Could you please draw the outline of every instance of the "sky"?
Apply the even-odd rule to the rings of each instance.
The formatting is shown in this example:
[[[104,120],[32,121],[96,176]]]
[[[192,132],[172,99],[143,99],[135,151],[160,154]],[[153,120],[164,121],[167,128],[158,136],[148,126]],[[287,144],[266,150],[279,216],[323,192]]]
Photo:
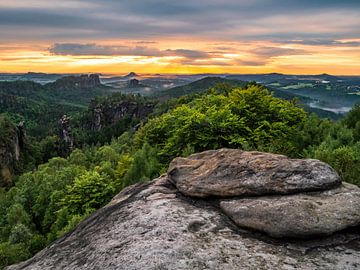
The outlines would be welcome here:
[[[277,72],[291,74],[314,74],[327,73],[337,75],[360,75],[360,1],[308,0],[173,0],[28,0],[0,0],[0,72],[21,72],[80,73],[95,72],[107,74],[125,74],[131,71],[139,73],[262,73]]]

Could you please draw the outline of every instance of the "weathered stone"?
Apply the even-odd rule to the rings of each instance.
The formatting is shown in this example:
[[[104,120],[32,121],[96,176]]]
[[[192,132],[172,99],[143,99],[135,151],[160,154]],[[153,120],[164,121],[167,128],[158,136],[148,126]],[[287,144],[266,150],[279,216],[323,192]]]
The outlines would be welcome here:
[[[71,90],[75,88],[80,89],[88,89],[97,87],[101,87],[101,85],[100,78],[98,74],[83,74],[85,75],[75,76],[66,76],[59,79],[54,82],[49,84],[52,87],[57,89],[58,90]]]
[[[319,192],[304,193],[282,196],[269,196],[240,199],[225,200],[220,202],[220,207],[238,226],[258,230],[266,233],[273,237],[307,237],[317,235],[328,235],[344,229],[348,227],[360,225],[360,188],[344,182],[341,187],[335,189]]]
[[[61,150],[65,156],[69,154],[73,150],[74,146],[74,140],[72,135],[71,126],[71,118],[64,114],[60,120],[60,125],[61,127],[60,132]]]
[[[149,114],[153,112],[154,108],[154,104],[149,102],[144,104],[133,101],[119,100],[121,101],[115,100],[108,103],[100,103],[99,105],[95,99],[91,103],[89,108],[91,116],[91,130],[99,131],[106,126],[110,125],[127,118],[133,118],[142,119],[146,118]]]
[[[61,238],[26,262],[7,268],[12,270],[17,269],[45,270],[50,269],[88,269],[126,270],[145,269],[261,269],[360,269],[360,241],[358,232],[348,232],[321,239],[303,240],[294,242],[278,240],[274,241],[269,238],[240,229],[210,200],[193,200],[179,194],[180,193],[163,177],[153,182],[130,187],[120,193],[108,206],[97,211],[73,230]]]
[[[249,152],[236,149],[222,149],[207,151],[192,155],[187,158],[177,158],[172,161],[169,168],[168,173],[170,179],[182,193],[189,196],[200,197],[218,196],[223,197],[274,194],[287,194],[306,191],[324,190],[339,185],[341,181],[339,176],[330,166],[323,162],[317,160],[307,159],[303,160],[297,159],[290,159],[285,156],[268,153],[254,152]]]
[[[20,159],[21,154],[24,147],[25,139],[25,127],[24,122],[20,122],[18,126],[11,125],[3,127],[1,125],[0,129],[5,127],[9,136],[0,138],[0,187],[9,187],[13,184],[14,172],[16,164]]]

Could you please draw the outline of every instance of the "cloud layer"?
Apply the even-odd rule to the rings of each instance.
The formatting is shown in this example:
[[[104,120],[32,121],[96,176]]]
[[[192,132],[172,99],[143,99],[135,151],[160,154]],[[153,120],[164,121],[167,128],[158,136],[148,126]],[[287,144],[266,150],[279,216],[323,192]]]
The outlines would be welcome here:
[[[115,0],[64,0],[56,2],[45,0],[0,0],[0,41],[3,46],[18,48],[19,44],[32,48],[26,50],[14,49],[13,55],[7,50],[0,48],[0,68],[10,64],[11,59],[23,59],[27,57],[41,66],[50,60],[57,61],[71,61],[80,57],[108,58],[115,57],[120,62],[128,56],[144,65],[157,64],[167,67],[167,65],[235,67],[229,72],[235,72],[239,66],[260,67],[270,71],[297,64],[301,70],[307,67],[328,67],[331,58],[331,65],[343,65],[347,73],[351,69],[359,73],[360,49],[360,1],[310,0],[294,0],[290,1],[276,0],[184,0],[180,1],[154,0],[121,1]],[[92,61],[82,62],[87,65]],[[21,65],[26,66],[24,60]]]
[[[74,40],[73,31],[76,31],[78,39],[87,40],[105,38],[117,39],[122,38],[154,38],[183,35],[194,37],[228,39],[232,40],[281,38],[289,40],[315,38],[326,39],[335,39],[354,38],[360,36],[360,1],[343,1],[323,0],[314,1],[304,0],[281,1],[277,0],[256,0],[252,1],[238,0],[184,0],[179,2],[160,0],[139,0],[135,1],[97,0],[62,0],[60,4],[49,5],[49,1],[41,0],[3,0],[0,4],[0,32],[2,39],[25,39],[48,40]],[[36,29],[29,37],[29,30]],[[9,28],[17,31],[15,36]]]

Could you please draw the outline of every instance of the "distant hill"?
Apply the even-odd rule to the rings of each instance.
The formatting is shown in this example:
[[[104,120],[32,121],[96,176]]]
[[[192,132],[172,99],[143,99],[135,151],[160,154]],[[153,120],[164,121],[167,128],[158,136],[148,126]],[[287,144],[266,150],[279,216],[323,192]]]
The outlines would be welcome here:
[[[130,73],[124,76],[123,78],[125,79],[129,79],[134,78],[140,76],[134,72],[130,72]]]
[[[160,91],[154,94],[155,97],[161,99],[177,98],[181,96],[191,94],[204,92],[209,89],[219,84],[227,84],[233,86],[237,86],[241,87],[245,86],[248,82],[236,79],[230,79],[218,77],[205,77],[205,78],[195,81],[185,85],[172,88],[166,90]],[[313,108],[307,105],[314,101],[312,98],[295,93],[291,91],[288,91],[273,87],[267,87],[269,90],[276,97],[287,100],[292,100],[296,99],[301,106],[309,113],[316,113],[320,117],[324,118],[339,119],[344,115],[341,114],[337,114],[333,112],[320,109],[321,108]],[[281,77],[286,75],[278,74],[266,74],[272,77]],[[320,76],[325,77],[325,75],[318,75]]]
[[[70,114],[84,111],[91,100],[96,97],[105,95],[109,93],[108,87],[101,85],[97,75],[85,75],[81,76],[70,76],[59,79],[53,83],[49,83],[44,85],[30,81],[10,81],[0,82],[0,114],[5,113],[15,122],[25,121],[28,132],[32,135],[39,136],[51,131],[51,127],[55,127],[58,121],[63,114]]]
[[[287,100],[294,100],[294,99],[298,101],[299,105],[304,108],[304,110],[308,112],[309,113],[313,113],[317,114],[320,118],[328,118],[336,120],[340,119],[344,116],[341,114],[337,114],[333,112],[320,109],[321,108],[313,108],[308,105],[309,103],[313,101],[314,100],[308,97],[295,94],[288,91],[286,91],[278,89],[270,88],[268,87],[269,91],[272,92],[275,97]]]
[[[74,76],[67,76],[59,79],[52,83],[47,84],[46,86],[49,87],[57,89],[65,90],[70,89],[74,89],[90,88],[101,87],[101,85],[99,75],[95,74],[89,74],[91,75],[84,74],[86,75]]]
[[[239,80],[235,80],[227,79],[219,77],[206,77],[204,78],[190,83],[185,85],[172,88],[161,91],[158,92],[153,95],[157,97],[168,98],[177,98],[181,96],[190,94],[199,93],[203,92],[219,84],[227,84],[233,86],[237,86],[241,87],[246,85],[246,82],[241,81]]]

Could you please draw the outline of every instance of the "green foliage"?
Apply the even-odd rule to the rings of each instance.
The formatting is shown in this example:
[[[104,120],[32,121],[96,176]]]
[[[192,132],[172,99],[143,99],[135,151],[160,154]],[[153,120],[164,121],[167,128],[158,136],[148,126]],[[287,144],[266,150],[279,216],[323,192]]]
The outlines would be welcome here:
[[[6,115],[0,115],[0,186],[11,186],[13,179],[13,173],[15,169],[16,165],[16,160],[15,156],[16,156],[15,146],[17,142],[17,129],[15,126]]]
[[[167,162],[171,159],[184,153],[189,153],[189,148],[196,152],[208,149],[216,149],[222,147],[265,150],[270,149],[276,152],[289,153],[293,151],[295,144],[292,140],[295,130],[305,117],[305,112],[293,103],[272,97],[267,90],[256,85],[252,85],[243,89],[235,89],[223,87],[220,91],[215,90],[188,103],[175,108],[169,112],[151,120],[138,132],[136,140],[139,144],[146,142],[157,147],[162,161]]]
[[[32,235],[29,229],[23,224],[19,223],[12,227],[9,237],[9,242],[12,244],[19,244],[21,243],[28,244],[32,237]]]
[[[360,119],[360,104],[356,104],[351,111],[347,114],[346,118],[344,118],[343,123],[349,128],[355,128],[355,127],[358,123]]]
[[[22,205],[18,203],[14,203],[8,210],[7,215],[7,223],[12,227],[14,227],[19,224],[26,225],[30,224],[30,218],[28,214]]]
[[[0,115],[0,145],[7,145],[11,143],[16,133],[16,127],[6,115]]]
[[[110,184],[110,179],[106,175],[102,175],[95,171],[90,172],[86,172],[82,175],[76,178],[75,179],[73,184],[68,186],[67,187],[66,195],[62,201],[62,207],[66,207],[72,213],[78,213],[82,214],[86,213],[88,209],[98,209],[111,199],[111,195],[114,193],[114,189]]]
[[[39,138],[49,135],[56,134],[59,119],[63,114],[75,115],[86,110],[87,105],[94,97],[108,94],[107,88],[101,86],[94,88],[84,88],[76,87],[72,84],[66,88],[62,87],[65,80],[60,80],[60,82],[43,85],[34,82],[28,81],[0,82],[0,113],[5,112],[16,122],[25,121],[27,126],[27,130],[30,135]]]
[[[9,244],[11,243],[3,242],[5,243],[0,243],[0,268],[2,269],[6,266],[12,264],[25,260],[31,256],[30,252],[27,249],[24,244]]]
[[[136,151],[131,161],[131,165],[128,170],[124,176],[123,181],[123,187],[139,182],[149,180],[157,176],[160,172],[161,166],[157,158],[157,151],[149,145],[150,144],[145,143],[142,148]],[[126,161],[129,162],[130,160]]]
[[[202,93],[209,89],[213,87],[226,88],[228,89],[234,87],[244,87],[247,83],[242,81],[236,80],[227,79],[219,77],[207,77],[202,79],[201,79],[183,86],[180,86],[165,90],[155,93],[155,96],[165,98],[163,97],[172,98],[177,98],[181,97],[185,95]]]
[[[322,120],[313,115],[307,118],[304,125],[299,130],[297,140],[299,144],[298,148],[296,152],[301,156],[319,159],[330,164],[339,174],[344,181],[360,185],[360,141],[358,135],[358,128],[360,125],[360,121],[359,106],[355,106],[343,121],[339,122],[334,122],[327,120]]]

